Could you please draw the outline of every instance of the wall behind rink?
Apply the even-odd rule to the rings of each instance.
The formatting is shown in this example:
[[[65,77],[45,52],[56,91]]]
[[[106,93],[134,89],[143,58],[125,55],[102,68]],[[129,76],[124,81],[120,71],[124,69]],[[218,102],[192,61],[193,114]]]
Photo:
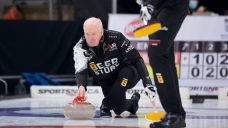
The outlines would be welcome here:
[[[62,98],[68,100],[71,102],[75,96],[78,90],[78,88],[73,86],[65,86],[67,85],[61,86],[42,86],[32,85],[30,89],[31,91],[31,98],[42,99],[60,99]],[[100,105],[102,101],[103,100],[100,100],[104,98],[101,87],[97,86],[88,86],[86,95],[89,102],[93,103],[94,104]],[[143,86],[139,85],[136,85],[136,87],[127,90],[126,93],[126,97],[127,99],[131,98],[132,94],[133,94],[136,92],[138,92],[141,96],[139,103],[140,106],[143,107],[151,107],[151,103],[148,97],[145,95]],[[182,92],[180,94],[182,99],[189,99],[189,97],[188,90],[181,88]],[[160,104],[158,96],[155,96],[155,101]]]
[[[212,16],[214,17],[206,16],[187,16],[180,30],[175,39],[175,47],[174,45],[176,60],[176,65],[178,76],[179,76],[180,86],[185,86],[190,88],[190,93],[193,95],[204,95],[217,96],[220,87],[228,87],[228,17],[222,16]],[[132,30],[135,26],[130,26],[129,28],[129,23],[138,17],[138,15],[126,15],[109,15],[109,29],[116,30],[121,32],[131,41],[133,46],[138,49],[146,64],[151,77],[153,78],[152,72],[152,68],[149,66],[149,62],[147,54],[148,41],[148,37],[136,38],[130,37],[127,33]]]
[[[67,21],[64,22],[60,21],[30,21],[26,20],[16,21],[12,21],[0,20],[0,75],[19,75],[23,72],[44,72],[50,74],[74,74],[73,48],[82,35],[83,33],[82,25],[84,21],[83,20]]]

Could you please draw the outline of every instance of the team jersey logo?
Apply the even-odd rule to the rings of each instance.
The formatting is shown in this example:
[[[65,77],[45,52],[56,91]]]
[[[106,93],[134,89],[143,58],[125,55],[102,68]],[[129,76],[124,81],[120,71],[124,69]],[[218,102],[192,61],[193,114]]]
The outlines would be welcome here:
[[[121,82],[121,84],[123,87],[127,87],[126,86],[128,82],[128,79],[124,78],[123,79]]]
[[[135,48],[131,45],[129,45],[125,51],[127,53],[134,49]]]
[[[105,47],[109,50],[107,51],[112,51],[117,50],[117,46],[116,43],[111,43],[113,44],[107,44],[107,47]]]
[[[86,51],[83,52],[83,53],[85,57],[91,57],[92,56],[92,52]]]
[[[119,65],[118,58],[113,58],[113,59],[102,62],[104,63],[100,63],[90,62],[89,65],[90,69],[93,70],[96,75],[108,74],[109,73],[115,70]]]
[[[164,81],[163,77],[161,73],[156,73],[156,78],[157,76],[158,83],[163,84],[164,82]]]

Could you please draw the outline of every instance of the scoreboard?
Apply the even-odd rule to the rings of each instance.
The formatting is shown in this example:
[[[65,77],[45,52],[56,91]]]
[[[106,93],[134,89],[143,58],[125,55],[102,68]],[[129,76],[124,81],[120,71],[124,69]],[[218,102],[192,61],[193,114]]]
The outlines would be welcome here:
[[[184,80],[228,80],[228,41],[215,42],[211,41],[175,41],[174,45],[175,55],[175,60],[177,71],[177,72],[179,79]],[[152,74],[152,70],[150,66],[149,65],[149,61],[147,53],[148,43],[148,41],[142,41],[144,40],[140,41],[132,41],[132,45],[140,52],[140,54],[143,58],[148,68],[148,70],[152,78],[153,78]]]
[[[180,73],[179,77],[182,79],[228,79],[228,42],[218,42],[206,41],[202,42],[198,41],[193,41],[195,42],[175,42],[175,52],[179,53],[176,59],[180,59],[180,62],[175,64],[179,65],[180,70],[179,68]]]

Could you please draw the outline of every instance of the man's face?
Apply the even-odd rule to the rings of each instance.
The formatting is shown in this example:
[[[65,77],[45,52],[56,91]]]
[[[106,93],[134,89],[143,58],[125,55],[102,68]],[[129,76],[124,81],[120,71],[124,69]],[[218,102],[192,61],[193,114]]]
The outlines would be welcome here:
[[[84,30],[85,40],[86,38],[87,45],[91,47],[98,46],[101,38],[103,34],[103,29],[99,28],[96,27],[96,28],[92,26],[87,26]]]

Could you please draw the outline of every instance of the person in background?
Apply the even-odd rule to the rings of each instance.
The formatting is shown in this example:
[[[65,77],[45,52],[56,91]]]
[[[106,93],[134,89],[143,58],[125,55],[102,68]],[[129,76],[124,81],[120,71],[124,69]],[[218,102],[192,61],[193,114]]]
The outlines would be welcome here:
[[[200,1],[196,0],[189,0],[189,6],[190,12],[191,14],[197,11],[198,3]]]
[[[205,16],[205,15],[209,16],[213,16],[218,15],[218,14],[209,10],[208,11],[208,7],[204,3],[202,0],[189,0],[189,4],[190,14],[192,15],[196,15]]]
[[[155,122],[150,124],[150,128],[179,128],[186,127],[185,119],[186,113],[182,105],[180,94],[179,87],[177,72],[175,67],[174,44],[174,40],[188,12],[189,0],[135,0],[139,5],[143,5],[140,11],[140,14],[143,19],[147,19],[149,24],[156,21],[161,23],[162,27],[166,27],[166,30],[161,30],[155,33],[156,34],[149,35],[149,40],[153,40],[151,45],[149,43],[148,49],[148,53],[150,64],[153,70],[153,72],[155,83],[161,104],[164,109],[166,113],[164,117],[159,122]]]

